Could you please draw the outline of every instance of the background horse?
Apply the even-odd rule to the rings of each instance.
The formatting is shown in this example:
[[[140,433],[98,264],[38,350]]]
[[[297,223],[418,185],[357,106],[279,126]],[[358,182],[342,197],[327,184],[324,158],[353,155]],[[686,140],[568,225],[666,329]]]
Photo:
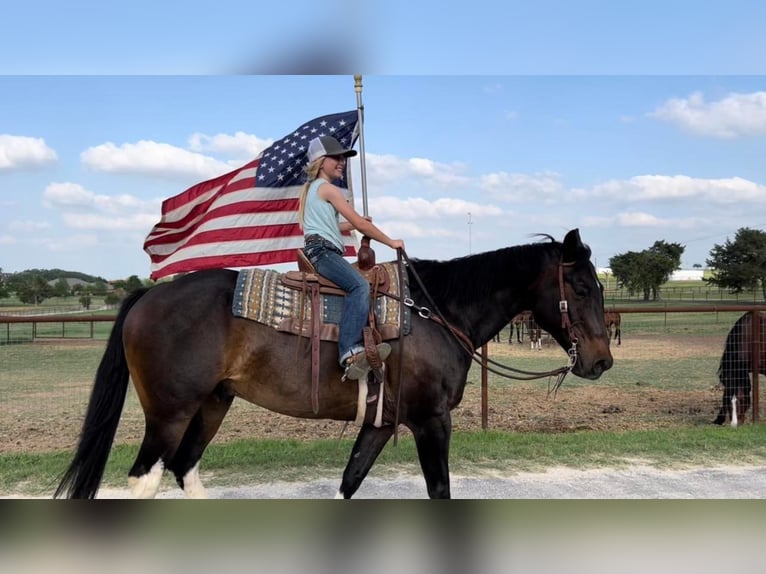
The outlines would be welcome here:
[[[513,317],[509,324],[510,331],[509,336],[509,344],[512,344],[514,329],[516,330],[517,341],[520,345],[524,339],[524,332],[527,327],[529,320],[531,317],[531,311],[525,310]]]
[[[514,326],[517,334],[517,341],[520,345],[524,339],[524,332],[528,333],[530,340],[530,350],[542,349],[542,330],[536,321],[532,312],[526,309],[512,318],[510,325],[509,344],[512,344]]]
[[[752,358],[753,341],[752,336],[752,313],[745,313],[735,323],[727,335],[717,374],[723,388],[722,405],[716,418],[713,422],[720,425],[724,423],[727,417],[739,424],[745,421],[745,415],[751,404],[751,374],[753,369]],[[760,359],[758,369],[759,373],[766,374],[766,316],[759,314],[761,335],[760,342]],[[736,398],[736,410],[732,409],[732,398]]]
[[[617,341],[617,345],[621,345],[621,316],[619,312],[611,311],[605,311],[604,313],[605,325],[607,329],[610,340],[613,338]]]
[[[128,384],[132,380],[145,417],[145,434],[128,479],[136,497],[155,497],[164,472],[168,469],[189,498],[206,496],[199,475],[200,459],[236,397],[289,416],[350,421],[356,417],[357,385],[342,381],[335,342],[322,342],[318,412],[311,408],[311,346],[298,346],[296,336],[231,314],[237,273],[228,269],[196,272],[132,293],[122,304],[97,373],[75,455],[53,496],[95,498],[124,405]],[[502,249],[446,261],[411,260],[407,266],[411,298],[418,313],[412,313],[411,334],[392,341],[383,394],[383,425],[362,424],[341,480],[338,497],[351,498],[400,423],[411,429],[428,494],[432,498],[450,498],[449,447],[452,428],[451,412],[461,401],[475,349],[486,343],[519,311],[530,308],[539,322],[574,358],[571,370],[577,376],[597,380],[613,363],[604,323],[602,286],[590,261],[591,252],[574,229],[560,243],[553,240]],[[561,296],[567,301],[568,311],[560,312]]]

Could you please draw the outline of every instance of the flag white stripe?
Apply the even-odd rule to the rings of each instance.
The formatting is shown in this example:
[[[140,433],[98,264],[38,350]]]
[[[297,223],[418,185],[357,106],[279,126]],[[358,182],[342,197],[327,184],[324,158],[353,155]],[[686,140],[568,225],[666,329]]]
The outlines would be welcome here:
[[[298,199],[300,192],[301,186],[292,186],[284,188],[250,188],[226,194],[213,202],[208,209],[182,227],[170,229],[162,228],[163,224],[180,221],[182,217],[171,219],[164,216],[158,227],[161,228],[151,232],[147,238],[148,241],[166,236],[185,232],[195,227],[197,223],[215,209],[247,201],[266,201],[290,199]]]
[[[152,254],[162,256],[170,253],[186,244],[197,235],[206,232],[230,229],[234,232],[237,228],[290,224],[298,223],[298,214],[294,211],[281,212],[235,214],[211,219],[199,226],[191,236],[183,235],[181,240],[170,243],[158,243],[151,246]]]
[[[226,255],[262,253],[271,251],[303,248],[305,239],[300,235],[265,239],[243,240],[194,245],[180,248],[171,256],[159,263],[152,264],[152,271],[160,270],[174,262],[201,257],[206,257]],[[344,245],[358,247],[358,243],[353,235],[344,237]]]

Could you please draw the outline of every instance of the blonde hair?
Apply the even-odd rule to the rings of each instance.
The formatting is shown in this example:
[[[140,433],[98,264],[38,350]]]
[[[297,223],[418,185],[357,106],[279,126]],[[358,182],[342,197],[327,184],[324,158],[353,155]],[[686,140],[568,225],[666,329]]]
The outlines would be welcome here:
[[[306,165],[304,169],[307,175],[307,181],[303,186],[299,195],[298,223],[302,231],[303,230],[303,226],[306,200],[309,187],[319,176],[321,166],[325,156],[323,156]]]

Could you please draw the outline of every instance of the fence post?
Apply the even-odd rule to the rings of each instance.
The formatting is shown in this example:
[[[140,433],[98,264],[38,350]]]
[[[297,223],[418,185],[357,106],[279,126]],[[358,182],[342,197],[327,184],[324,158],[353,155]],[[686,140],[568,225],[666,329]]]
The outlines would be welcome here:
[[[757,423],[759,419],[759,376],[761,357],[760,358],[761,342],[761,313],[757,310],[751,311],[752,321],[752,362],[751,366],[752,374],[752,383],[751,387],[752,403],[751,407],[753,423]]]
[[[485,431],[488,426],[488,383],[487,360],[488,349],[487,344],[483,344],[481,351],[481,397],[482,427]]]

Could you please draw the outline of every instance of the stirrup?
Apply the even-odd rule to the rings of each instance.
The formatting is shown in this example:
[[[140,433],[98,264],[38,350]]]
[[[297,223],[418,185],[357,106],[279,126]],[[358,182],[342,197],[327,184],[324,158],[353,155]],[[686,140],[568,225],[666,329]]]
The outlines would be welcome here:
[[[359,380],[365,378],[371,369],[371,367],[365,351],[360,351],[351,357],[347,363],[344,374],[341,380]],[[391,353],[391,346],[387,343],[381,343],[376,346],[380,361],[385,361]]]

